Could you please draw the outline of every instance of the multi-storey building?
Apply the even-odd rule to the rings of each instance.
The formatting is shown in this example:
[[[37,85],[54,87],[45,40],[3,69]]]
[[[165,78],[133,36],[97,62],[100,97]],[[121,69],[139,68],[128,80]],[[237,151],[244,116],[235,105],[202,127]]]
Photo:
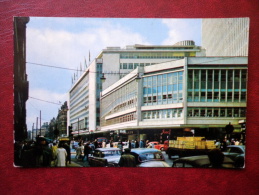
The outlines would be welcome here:
[[[14,20],[14,120],[15,140],[18,141],[26,140],[27,136],[26,113],[26,101],[28,100],[29,84],[28,79],[27,81],[26,66],[26,25],[29,21],[29,17],[15,17]]]
[[[183,41],[172,45],[160,46],[154,45],[150,46],[144,45],[138,45],[128,46],[123,49],[119,47],[108,47],[102,51],[83,73],[73,85],[69,93],[69,119],[74,135],[81,135],[100,132],[100,95],[101,91],[107,88],[138,67],[148,67],[155,64],[170,61],[182,59],[185,57],[193,56],[204,56],[204,50],[200,47],[195,45],[194,41]],[[106,78],[105,82],[101,83],[101,76]]]
[[[68,109],[67,102],[63,102],[65,103],[61,106],[61,109],[59,109],[58,114],[56,120],[56,125],[59,132],[60,137],[62,135],[67,135],[67,113]]]
[[[238,122],[245,119],[246,111],[247,57],[186,57],[181,59],[138,68],[102,92],[101,103],[101,131],[115,132],[114,134],[121,137],[122,135],[126,139],[157,139],[162,135],[164,131],[171,132],[171,136],[182,136],[185,130],[194,130],[196,136],[204,136],[209,139],[223,138],[225,135],[225,126],[230,122],[234,127],[236,132],[241,132],[241,127]]]
[[[206,56],[248,56],[248,48],[249,26],[249,18],[223,18],[219,19],[202,19],[202,45],[206,50]]]

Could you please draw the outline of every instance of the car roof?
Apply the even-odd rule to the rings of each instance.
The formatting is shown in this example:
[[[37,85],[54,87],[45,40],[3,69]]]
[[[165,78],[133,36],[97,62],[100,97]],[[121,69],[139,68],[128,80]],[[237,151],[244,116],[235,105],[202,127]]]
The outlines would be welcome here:
[[[245,148],[245,145],[229,145],[226,147],[234,147]]]
[[[112,151],[116,150],[121,151],[121,149],[119,148],[97,148],[94,150],[101,151]]]
[[[138,154],[150,152],[162,152],[160,150],[153,148],[135,148],[130,150],[132,151],[130,152],[133,152]]]
[[[228,145],[227,148],[239,148],[243,151],[245,152],[245,145]]]

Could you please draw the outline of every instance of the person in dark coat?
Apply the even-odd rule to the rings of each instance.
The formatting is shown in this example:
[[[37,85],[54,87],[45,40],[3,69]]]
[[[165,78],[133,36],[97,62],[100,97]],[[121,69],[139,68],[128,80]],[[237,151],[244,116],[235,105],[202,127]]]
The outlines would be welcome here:
[[[84,147],[84,155],[82,160],[84,161],[85,156],[86,157],[86,161],[88,161],[88,159],[89,153],[90,155],[92,150],[89,143],[86,143]]]
[[[119,166],[122,167],[136,167],[136,161],[135,157],[131,154],[130,153],[131,149],[129,148],[125,148],[124,153],[121,157],[119,161]]]
[[[66,161],[66,167],[67,165],[68,161],[70,165],[71,163],[71,150],[69,145],[67,144],[69,143],[65,143],[63,146],[63,147],[66,151],[67,152]]]
[[[215,148],[215,149],[210,150],[208,154],[209,159],[212,167],[215,168],[222,168],[222,165],[224,161],[224,155],[220,149]]]

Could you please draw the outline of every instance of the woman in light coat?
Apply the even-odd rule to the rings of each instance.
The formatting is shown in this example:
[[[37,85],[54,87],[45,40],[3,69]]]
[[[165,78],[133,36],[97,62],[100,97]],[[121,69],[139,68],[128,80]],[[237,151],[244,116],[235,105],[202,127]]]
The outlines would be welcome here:
[[[66,165],[66,159],[67,153],[65,149],[64,147],[63,149],[63,145],[59,145],[57,151],[56,150],[57,154],[57,166],[60,167],[65,167]]]

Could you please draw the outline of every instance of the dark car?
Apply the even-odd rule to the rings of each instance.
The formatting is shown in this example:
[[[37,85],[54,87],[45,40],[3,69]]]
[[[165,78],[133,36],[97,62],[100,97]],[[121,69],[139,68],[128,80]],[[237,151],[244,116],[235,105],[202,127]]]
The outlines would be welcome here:
[[[151,148],[138,148],[134,149],[131,149],[131,153],[134,157],[135,156],[137,167],[170,167],[165,161],[165,159],[161,151],[157,149]]]
[[[121,156],[121,150],[118,148],[96,148],[93,153],[93,156],[91,157],[89,157],[89,165],[92,167],[117,167]]]
[[[243,145],[229,145],[223,153],[226,156],[230,158],[234,161],[235,165],[235,167],[239,168],[243,168],[245,164],[245,146]]]
[[[178,159],[174,161],[172,167],[189,167],[202,168],[206,168],[211,167],[211,164],[208,155],[199,155],[201,156],[197,156],[183,157]],[[228,157],[224,156],[224,160],[222,166],[222,168],[235,168],[234,163],[234,161]]]

